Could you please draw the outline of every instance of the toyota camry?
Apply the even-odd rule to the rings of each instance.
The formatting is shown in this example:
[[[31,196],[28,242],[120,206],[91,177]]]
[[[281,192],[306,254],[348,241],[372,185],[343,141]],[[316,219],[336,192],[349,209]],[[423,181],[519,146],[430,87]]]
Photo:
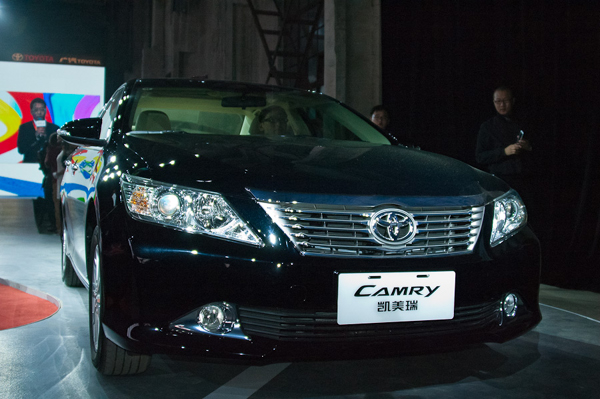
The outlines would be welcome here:
[[[60,190],[63,216],[62,249],[62,278],[67,286],[84,286],[88,289],[91,360],[100,372],[109,375],[140,373],[147,369],[154,352],[259,359],[295,350],[305,353],[331,349],[377,347],[399,350],[437,345],[503,342],[531,330],[541,319],[538,302],[540,263],[540,244],[527,223],[527,210],[518,193],[496,177],[448,157],[407,147],[341,102],[322,94],[273,86],[184,79],[145,79],[129,81],[116,90],[97,117],[65,123],[58,134],[75,148],[68,159]]]

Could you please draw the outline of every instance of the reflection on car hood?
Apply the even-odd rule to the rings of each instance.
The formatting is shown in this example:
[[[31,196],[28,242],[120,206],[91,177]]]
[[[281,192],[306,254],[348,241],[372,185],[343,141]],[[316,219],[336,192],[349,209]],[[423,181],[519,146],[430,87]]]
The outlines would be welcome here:
[[[359,142],[344,142],[321,139],[293,137],[273,139],[245,136],[202,136],[187,134],[165,133],[128,135],[124,138],[128,148],[140,158],[136,161],[142,170],[137,172],[142,176],[165,182],[190,186],[231,194],[247,189],[263,193],[291,193],[418,197],[486,196],[486,200],[509,188],[498,179],[454,159],[422,151],[387,145],[376,145]]]

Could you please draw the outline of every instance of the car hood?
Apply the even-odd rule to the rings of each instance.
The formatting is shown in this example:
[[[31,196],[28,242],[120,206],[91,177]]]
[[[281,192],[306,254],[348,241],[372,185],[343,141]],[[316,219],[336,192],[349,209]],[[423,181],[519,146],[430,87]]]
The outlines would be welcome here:
[[[331,194],[372,198],[383,197],[411,198],[422,204],[424,198],[434,198],[437,206],[441,197],[446,198],[453,206],[457,200],[466,204],[486,202],[509,189],[501,180],[457,160],[424,151],[389,145],[379,145],[360,142],[344,142],[322,139],[294,137],[272,139],[246,136],[202,136],[179,133],[145,134],[131,133],[124,138],[129,159],[136,160],[137,168],[133,174],[165,182],[190,186],[231,195],[251,191],[258,199],[297,200],[303,196],[327,196]]]

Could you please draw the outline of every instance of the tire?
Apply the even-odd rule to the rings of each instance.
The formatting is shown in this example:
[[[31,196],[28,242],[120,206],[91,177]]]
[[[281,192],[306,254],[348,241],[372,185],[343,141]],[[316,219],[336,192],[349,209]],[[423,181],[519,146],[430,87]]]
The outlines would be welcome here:
[[[83,285],[76,273],[70,260],[66,253],[66,230],[63,225],[63,232],[61,237],[62,245],[61,268],[62,280],[66,286],[71,287],[82,287]]]
[[[111,341],[105,336],[102,325],[104,310],[104,297],[103,274],[101,260],[101,243],[100,230],[97,226],[93,233],[89,256],[89,268],[90,272],[89,279],[89,324],[91,355],[93,364],[99,372],[105,375],[129,375],[142,373],[149,367],[151,360],[151,355],[139,354],[124,350]]]

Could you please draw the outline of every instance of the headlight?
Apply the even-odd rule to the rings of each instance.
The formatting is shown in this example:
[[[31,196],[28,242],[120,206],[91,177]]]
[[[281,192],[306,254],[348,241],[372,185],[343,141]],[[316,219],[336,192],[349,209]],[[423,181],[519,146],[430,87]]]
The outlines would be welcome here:
[[[506,194],[494,201],[494,216],[490,243],[492,247],[499,244],[517,232],[523,226],[527,223],[527,214],[525,205],[517,193],[513,189]]]
[[[171,227],[191,233],[198,234],[205,234],[221,238],[244,242],[258,246],[262,245],[262,241],[237,214],[220,194],[153,181],[149,179],[123,175],[121,179],[121,187],[128,212],[135,219]]]

